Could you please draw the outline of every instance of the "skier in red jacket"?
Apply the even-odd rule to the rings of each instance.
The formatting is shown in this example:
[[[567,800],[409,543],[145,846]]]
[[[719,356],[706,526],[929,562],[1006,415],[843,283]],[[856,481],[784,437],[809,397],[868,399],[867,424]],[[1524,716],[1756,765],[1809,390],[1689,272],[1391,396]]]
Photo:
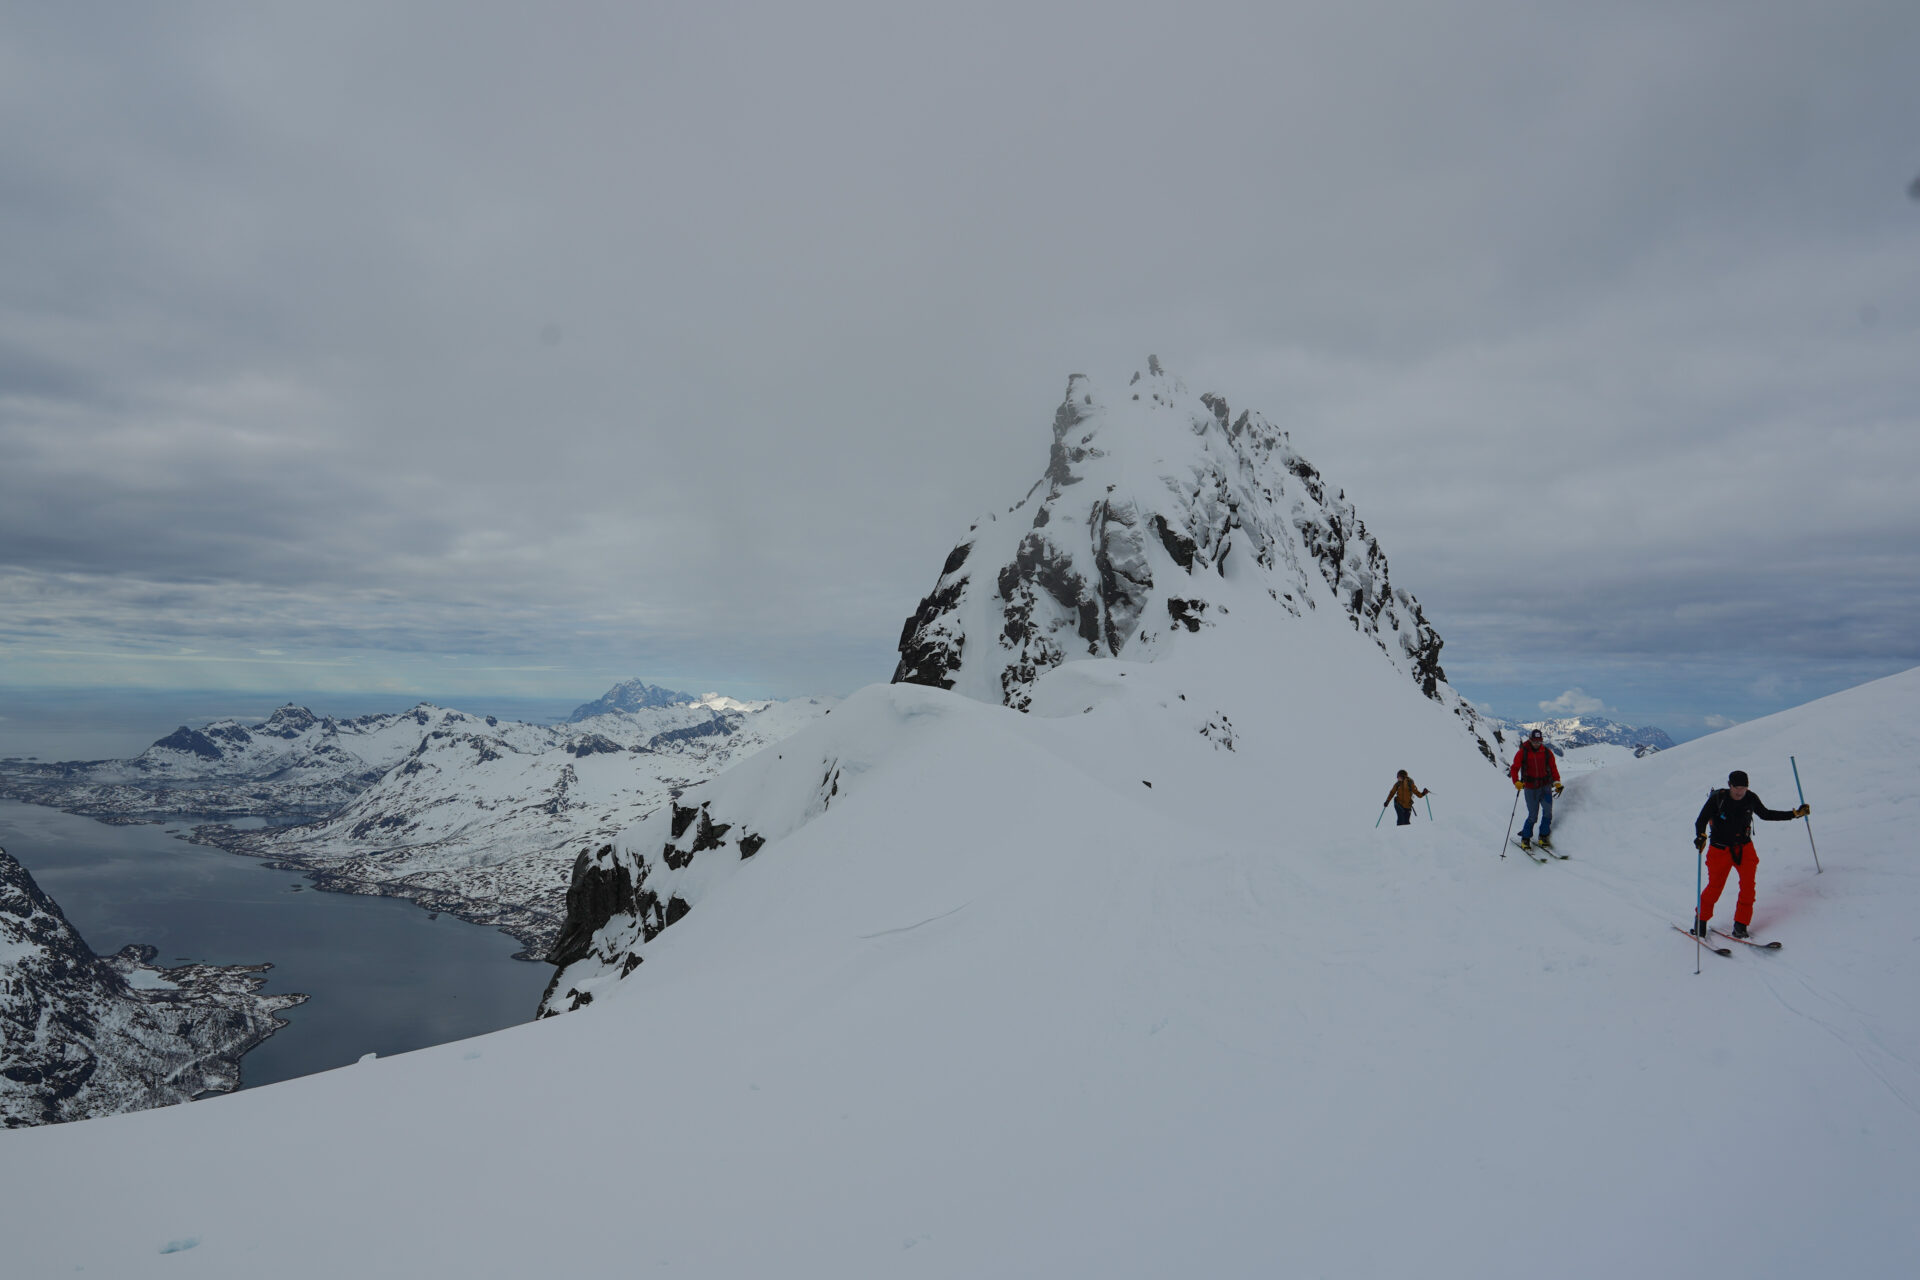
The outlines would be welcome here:
[[[1554,753],[1546,744],[1541,730],[1534,729],[1515,754],[1508,774],[1525,797],[1528,817],[1519,834],[1519,845],[1524,850],[1531,850],[1536,818],[1539,822],[1539,845],[1551,851],[1552,801],[1563,789]]]
[[[1694,933],[1705,938],[1715,906],[1731,871],[1738,868],[1740,881],[1732,937],[1746,939],[1754,905],[1757,855],[1751,840],[1751,822],[1754,815],[1769,821],[1782,821],[1808,816],[1811,808],[1804,803],[1792,811],[1769,810],[1749,788],[1748,774],[1736,769],[1730,773],[1727,788],[1712,791],[1696,819],[1695,850],[1705,849],[1708,881],[1697,907]]]

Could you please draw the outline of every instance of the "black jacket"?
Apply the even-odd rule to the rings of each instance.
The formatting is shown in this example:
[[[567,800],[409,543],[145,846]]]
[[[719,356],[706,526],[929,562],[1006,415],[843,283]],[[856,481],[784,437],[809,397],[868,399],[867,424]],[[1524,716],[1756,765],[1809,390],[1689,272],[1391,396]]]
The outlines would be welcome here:
[[[1751,789],[1741,800],[1734,800],[1726,788],[1713,791],[1695,820],[1696,837],[1706,832],[1711,824],[1711,845],[1724,848],[1738,848],[1750,842],[1752,816],[1772,821],[1792,820],[1794,812],[1769,810]]]

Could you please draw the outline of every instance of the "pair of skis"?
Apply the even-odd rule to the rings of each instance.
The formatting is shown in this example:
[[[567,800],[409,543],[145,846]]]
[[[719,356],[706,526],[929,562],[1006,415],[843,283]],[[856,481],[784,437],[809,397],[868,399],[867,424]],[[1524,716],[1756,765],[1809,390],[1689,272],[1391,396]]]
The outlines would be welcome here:
[[[1776,951],[1781,949],[1782,943],[1777,940],[1762,942],[1749,938],[1740,938],[1716,928],[1711,928],[1710,932],[1718,937],[1741,943],[1757,950]],[[1673,929],[1691,938],[1700,946],[1720,956],[1730,957],[1733,953],[1731,948],[1714,945],[1685,927],[1674,924]]]
[[[1514,837],[1511,842],[1536,863],[1545,864],[1548,859],[1539,854],[1545,854],[1560,860],[1568,860],[1570,856],[1548,846],[1537,844],[1523,844],[1518,837]]]

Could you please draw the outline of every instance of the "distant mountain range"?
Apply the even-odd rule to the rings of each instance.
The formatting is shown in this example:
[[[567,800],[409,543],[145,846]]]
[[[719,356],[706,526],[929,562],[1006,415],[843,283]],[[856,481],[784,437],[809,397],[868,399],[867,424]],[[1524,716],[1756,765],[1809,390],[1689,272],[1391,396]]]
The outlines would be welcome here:
[[[1633,726],[1595,716],[1579,716],[1529,722],[1493,721],[1510,740],[1527,737],[1533,729],[1539,729],[1550,746],[1562,754],[1571,749],[1600,745],[1631,747],[1636,758],[1674,747],[1674,741],[1661,729],[1648,726]]]
[[[553,726],[499,720],[423,703],[402,712],[338,719],[289,704],[255,725],[221,719],[197,729],[183,725],[130,760],[0,764],[0,795],[117,823],[199,820],[191,839],[306,871],[320,888],[398,897],[472,921],[501,927],[539,953],[559,929],[569,867],[581,844],[604,839],[683,790],[825,713],[834,699],[746,702],[715,694],[694,697],[630,679]],[[228,820],[258,816],[300,824],[240,830]]]

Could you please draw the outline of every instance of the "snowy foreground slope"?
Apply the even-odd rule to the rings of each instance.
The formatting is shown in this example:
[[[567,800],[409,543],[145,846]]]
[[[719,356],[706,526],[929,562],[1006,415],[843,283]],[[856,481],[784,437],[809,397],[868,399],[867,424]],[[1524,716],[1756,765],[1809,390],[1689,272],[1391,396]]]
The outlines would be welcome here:
[[[1444,685],[1437,637],[1350,509],[1272,429],[1151,373],[1114,398],[1074,379],[1044,482],[958,547],[902,634],[902,683],[871,687],[640,821],[577,864],[549,1018],[493,1035],[218,1099],[0,1138],[8,1275],[224,1276],[1335,1276],[1906,1275],[1920,1256],[1920,1045],[1912,961],[1920,882],[1907,847],[1920,671],[1569,781],[1558,835],[1572,862],[1500,857],[1514,795],[1497,768],[1501,739]],[[1692,905],[1691,821],[1708,786],[1745,767],[1763,798],[1787,805],[1786,755],[1800,756],[1827,870],[1815,878],[1800,825],[1763,828],[1760,930],[1786,939],[1785,952],[1705,956],[1668,925]],[[1396,767],[1434,789],[1432,822],[1374,825]]]
[[[1920,887],[1910,841],[1920,670],[1573,780],[1561,811],[1567,864],[1497,857],[1513,795],[1447,711],[1393,680],[1323,611],[1285,631],[1286,658],[1313,665],[1315,680],[1248,684],[1238,635],[1206,633],[1162,663],[1078,662],[1040,678],[1030,716],[919,686],[870,687],[777,748],[777,757],[841,760],[841,791],[820,814],[714,880],[692,913],[648,945],[646,964],[581,1011],[476,1039],[196,1104],[0,1137],[7,1275],[240,1276],[627,1274],[838,1276],[1910,1275],[1920,1252],[1920,1036],[1914,962]],[[1760,932],[1786,940],[1784,952],[1702,958],[1670,928],[1693,893],[1690,822],[1707,785],[1744,766],[1769,804],[1792,800],[1787,754],[1800,757],[1826,872],[1815,877],[1801,824],[1762,827]],[[1396,766],[1434,788],[1434,823],[1370,825]],[[1231,702],[1237,743],[1229,754],[1199,733],[1200,711]]]

